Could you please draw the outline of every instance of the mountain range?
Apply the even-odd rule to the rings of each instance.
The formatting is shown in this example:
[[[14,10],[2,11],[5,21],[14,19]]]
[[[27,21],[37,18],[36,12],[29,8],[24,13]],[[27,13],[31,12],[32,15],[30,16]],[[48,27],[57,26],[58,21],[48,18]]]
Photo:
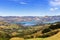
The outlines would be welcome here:
[[[24,22],[27,21],[25,22],[36,21],[42,22],[55,21],[60,21],[60,16],[0,16],[0,21],[11,22]]]

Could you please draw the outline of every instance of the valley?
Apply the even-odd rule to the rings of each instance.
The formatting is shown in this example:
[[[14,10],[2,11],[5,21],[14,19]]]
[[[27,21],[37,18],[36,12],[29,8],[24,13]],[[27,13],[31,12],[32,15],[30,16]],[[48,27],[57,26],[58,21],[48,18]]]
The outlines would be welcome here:
[[[59,32],[60,32],[60,22],[55,22],[55,23],[47,23],[47,24],[42,24],[42,25],[40,24],[40,25],[34,25],[34,26],[22,26],[21,24],[14,24],[14,23],[4,22],[4,21],[0,21],[0,40],[12,40],[12,38],[17,37],[17,40],[18,38],[23,38],[21,40],[25,39],[24,40],[48,40],[51,39],[51,40],[54,40],[54,39],[52,39],[53,38],[55,37],[55,35],[59,35],[60,34]],[[60,36],[57,36],[58,37],[58,40]],[[2,38],[3,38],[3,39]],[[15,40],[15,39],[14,40]],[[20,40],[20,39],[19,39]]]

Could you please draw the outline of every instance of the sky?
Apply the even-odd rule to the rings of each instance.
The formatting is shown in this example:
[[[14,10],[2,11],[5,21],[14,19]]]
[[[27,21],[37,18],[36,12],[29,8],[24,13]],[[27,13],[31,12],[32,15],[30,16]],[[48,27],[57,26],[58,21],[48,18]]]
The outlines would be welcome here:
[[[51,16],[56,15],[60,15],[60,0],[0,0],[0,16],[48,16],[46,15]]]

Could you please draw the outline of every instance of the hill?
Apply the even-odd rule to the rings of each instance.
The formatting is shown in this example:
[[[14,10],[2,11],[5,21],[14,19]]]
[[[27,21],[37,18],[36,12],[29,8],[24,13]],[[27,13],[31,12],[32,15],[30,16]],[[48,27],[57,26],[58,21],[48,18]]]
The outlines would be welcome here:
[[[11,24],[12,23],[2,22],[2,21],[0,22],[0,38],[3,38],[6,39],[7,38],[9,39],[14,37],[20,37],[20,38],[23,38],[27,40],[29,40],[34,38],[36,40],[35,38],[39,39],[40,38],[40,39],[44,39],[45,40],[45,39],[48,40],[48,39],[51,39],[52,40],[52,38],[54,38],[55,37],[55,35],[57,35],[60,34],[60,22],[57,22],[52,24],[44,24],[44,25],[39,25],[37,26],[37,25],[36,26],[32,26],[30,27],[28,26],[28,27],[24,27],[18,24]],[[60,36],[58,36],[58,39]],[[57,36],[56,37],[57,37]]]

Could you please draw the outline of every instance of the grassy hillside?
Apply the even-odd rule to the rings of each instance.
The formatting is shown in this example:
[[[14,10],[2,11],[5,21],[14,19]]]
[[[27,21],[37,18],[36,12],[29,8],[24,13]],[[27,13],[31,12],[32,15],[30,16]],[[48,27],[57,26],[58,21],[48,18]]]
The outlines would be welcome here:
[[[59,31],[56,35],[46,38],[38,38],[26,39],[27,40],[60,40],[60,33]]]
[[[60,23],[59,22],[52,24],[48,24],[40,25],[36,26],[38,25],[29,27],[24,27],[21,25],[17,24],[13,24],[5,22],[0,22],[0,40],[8,40],[12,38],[13,39],[15,37],[22,38],[26,40],[59,40],[60,38]]]

